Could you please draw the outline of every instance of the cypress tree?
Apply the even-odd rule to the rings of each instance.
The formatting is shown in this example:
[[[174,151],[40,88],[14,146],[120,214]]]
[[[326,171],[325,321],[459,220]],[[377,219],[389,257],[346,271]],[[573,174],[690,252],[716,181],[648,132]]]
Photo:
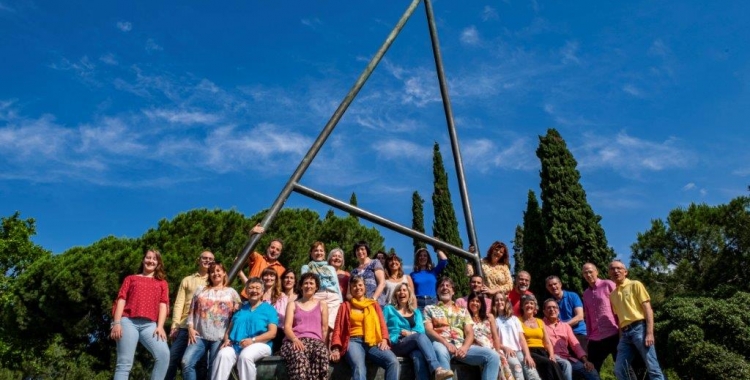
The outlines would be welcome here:
[[[350,197],[349,204],[353,206],[358,207],[357,199],[355,191],[354,193],[353,191]],[[358,220],[358,218],[356,215],[352,214],[351,214],[349,215]]]
[[[412,196],[412,229],[419,232],[423,233],[425,232],[424,221],[424,215],[423,208],[424,200],[416,190]],[[416,239],[413,239],[413,245],[415,253],[418,248],[426,248],[426,244],[420,240]]]
[[[516,273],[520,270],[528,271],[532,277],[531,287],[533,292],[541,297],[546,294],[545,287],[543,281],[546,276],[545,273],[551,273],[545,247],[545,236],[542,221],[542,212],[535,193],[529,189],[527,199],[527,206],[523,216],[523,227],[524,239],[522,245],[522,259],[523,267],[516,267]]]
[[[558,275],[566,288],[580,293],[583,289],[583,280],[580,274],[581,266],[586,262],[592,262],[600,268],[606,268],[608,264],[615,256],[614,251],[608,246],[604,231],[600,224],[601,217],[595,213],[587,201],[585,192],[580,182],[580,174],[576,168],[577,163],[558,131],[550,128],[545,136],[540,136],[540,143],[536,153],[541,162],[541,174],[542,224],[545,235],[545,255],[548,259],[545,264],[551,269],[536,276],[541,281],[548,275]]]
[[[458,224],[448,185],[448,176],[444,166],[438,143],[436,142],[433,149],[433,162],[434,188],[432,198],[434,212],[433,229],[433,236],[457,247],[464,247],[458,231]],[[468,290],[468,283],[466,273],[466,261],[459,257],[448,253],[448,264],[442,274],[449,277],[453,280],[455,287],[455,292],[456,296],[466,294]]]
[[[513,238],[512,244],[514,264],[513,273],[516,273],[524,268],[523,249],[524,235],[524,231],[522,225],[517,225],[515,231],[514,240]]]

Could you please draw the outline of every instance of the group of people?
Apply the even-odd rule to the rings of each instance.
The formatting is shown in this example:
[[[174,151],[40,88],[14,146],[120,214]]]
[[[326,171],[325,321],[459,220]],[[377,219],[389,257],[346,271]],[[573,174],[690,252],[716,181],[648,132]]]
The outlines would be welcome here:
[[[227,269],[207,251],[198,256],[198,271],[182,280],[173,306],[171,329],[168,335],[164,329],[169,307],[169,292],[159,251],[146,251],[138,274],[126,277],[114,303],[111,338],[117,341],[117,362],[114,379],[128,379],[136,347],[139,342],[155,357],[151,379],[174,379],[179,368],[184,379],[206,378],[227,380],[235,366],[241,380],[256,379],[256,361],[276,353],[284,359],[290,379],[327,379],[329,363],[345,359],[355,380],[366,379],[366,360],[383,368],[386,380],[398,380],[400,373],[399,356],[411,359],[418,380],[453,378],[451,359],[481,368],[483,380],[572,380],[575,373],[586,380],[599,380],[598,372],[607,355],[613,355],[617,380],[630,379],[630,365],[635,355],[643,358],[652,380],[662,378],[653,343],[653,315],[646,290],[640,282],[628,280],[626,267],[617,260],[609,265],[610,280],[600,280],[594,264],[584,264],[581,274],[590,285],[582,297],[563,289],[559,277],[550,276],[545,281],[551,297],[541,304],[544,318],[537,318],[539,303],[529,289],[531,274],[522,271],[511,277],[508,250],[503,242],[494,242],[481,262],[484,278],[469,270],[471,293],[456,300],[453,280],[440,276],[448,261],[444,252],[437,250],[437,265],[426,248],[415,251],[412,274],[404,275],[402,259],[396,255],[374,256],[366,242],[355,243],[353,250],[358,262],[350,272],[345,271],[344,251],[337,247],[327,254],[322,241],[311,244],[309,264],[302,266],[299,277],[278,262],[284,246],[281,240],[272,240],[264,254],[253,252],[248,259],[248,276],[240,272],[245,286],[240,294],[228,285]],[[262,226],[255,226],[250,233],[264,233]],[[173,344],[167,346],[167,334]]]

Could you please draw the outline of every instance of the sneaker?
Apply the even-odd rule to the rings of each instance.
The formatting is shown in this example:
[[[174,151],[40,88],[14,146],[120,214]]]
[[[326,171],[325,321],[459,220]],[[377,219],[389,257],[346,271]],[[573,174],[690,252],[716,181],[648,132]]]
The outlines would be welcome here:
[[[445,379],[453,377],[454,374],[452,370],[448,369],[444,369],[440,367],[436,369],[434,376],[435,380],[445,380]]]

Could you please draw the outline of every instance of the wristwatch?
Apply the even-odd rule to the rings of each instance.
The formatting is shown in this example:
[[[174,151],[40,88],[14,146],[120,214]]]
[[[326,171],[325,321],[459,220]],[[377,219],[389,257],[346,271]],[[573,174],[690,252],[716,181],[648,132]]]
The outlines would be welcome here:
[[[256,342],[255,337],[252,337],[251,340],[252,343],[255,343]]]

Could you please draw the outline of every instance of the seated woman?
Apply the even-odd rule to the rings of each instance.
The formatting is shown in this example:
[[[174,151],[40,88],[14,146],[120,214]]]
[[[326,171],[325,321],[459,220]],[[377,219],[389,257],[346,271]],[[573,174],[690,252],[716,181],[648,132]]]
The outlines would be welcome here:
[[[348,282],[351,274],[343,269],[345,265],[344,251],[340,248],[334,248],[329,252],[328,257],[328,263],[336,269],[340,290],[342,296],[342,300],[347,299]],[[335,318],[329,318],[331,319],[335,321]]]
[[[520,321],[513,313],[513,309],[512,304],[508,298],[506,293],[497,293],[494,298],[493,307],[498,335],[500,342],[500,349],[504,352],[515,380],[541,380],[529,351]]]
[[[340,305],[342,301],[342,295],[340,291],[339,283],[336,269],[327,263],[324,243],[317,241],[312,244],[309,254],[310,262],[301,268],[301,273],[304,274],[309,272],[317,275],[319,282],[318,290],[315,295],[315,299],[326,303],[328,309],[329,319],[329,327],[332,328]]]
[[[505,354],[500,348],[500,343],[495,323],[494,316],[486,310],[486,304],[483,293],[473,292],[469,294],[467,302],[467,309],[473,322],[474,344],[479,346],[493,349],[498,352],[500,359],[500,363],[499,380],[515,380],[509,367]]]
[[[296,288],[297,283],[296,280],[296,275],[294,271],[290,269],[286,269],[281,276],[281,292],[287,296],[288,302],[292,302],[297,299],[298,296]]]
[[[239,309],[241,302],[239,294],[232,288],[227,286],[228,282],[227,274],[222,264],[213,262],[208,268],[208,285],[197,289],[191,302],[187,318],[188,336],[188,346],[182,359],[182,372],[184,380],[193,380],[197,379],[196,370],[196,364],[208,353],[208,374],[212,373],[212,365],[223,339],[230,321],[235,310]]]
[[[391,299],[391,304],[387,305],[383,311],[391,343],[391,349],[396,356],[410,356],[413,360],[415,372],[418,380],[427,380],[431,379],[442,380],[453,376],[453,372],[449,369],[443,369],[437,359],[432,343],[425,333],[423,317],[420,311],[414,307],[414,296],[407,284],[403,283],[397,285]]]
[[[110,337],[117,342],[117,362],[115,370],[114,379],[127,380],[133,364],[137,344],[141,343],[151,354],[155,360],[151,380],[164,379],[169,365],[169,348],[167,344],[167,337],[163,327],[167,314],[169,302],[169,291],[161,255],[157,250],[147,250],[144,255],[139,270],[139,274],[126,276],[116,298],[111,328]]]
[[[261,279],[254,277],[247,281],[245,290],[249,300],[233,315],[222,344],[215,361],[211,379],[216,380],[228,380],[234,365],[237,364],[239,380],[255,380],[257,374],[255,363],[259,359],[272,355],[272,340],[276,336],[278,323],[278,315],[271,305],[261,301],[263,290],[263,283]]]
[[[263,291],[262,302],[268,303],[276,310],[280,325],[284,326],[286,308],[288,303],[288,298],[286,294],[281,291],[281,285],[278,274],[273,268],[266,268],[261,273],[261,278],[264,286]],[[277,329],[277,335],[274,339],[273,346],[277,352],[281,345],[284,337],[283,329]]]
[[[496,241],[489,247],[486,255],[481,262],[482,271],[484,275],[485,285],[481,291],[488,297],[492,297],[499,292],[509,293],[513,287],[512,278],[509,265],[509,256],[507,247],[504,242]],[[474,269],[470,264],[467,269],[469,275],[473,275]]]
[[[543,380],[564,380],[561,370],[555,360],[555,355],[550,341],[545,330],[543,320],[534,317],[538,310],[536,298],[532,295],[525,295],[521,298],[522,322],[522,330],[525,338],[532,358],[536,366],[538,372]]]
[[[279,352],[285,362],[290,378],[297,380],[327,380],[329,363],[327,344],[328,326],[328,311],[326,303],[315,299],[315,295],[320,286],[320,281],[313,272],[303,273],[300,279],[300,294],[297,300],[288,304],[286,312],[286,318],[284,329],[286,337]]]
[[[331,361],[338,362],[343,354],[352,370],[352,380],[365,380],[367,376],[366,359],[385,369],[385,380],[399,380],[400,367],[396,355],[390,350],[388,332],[381,309],[376,301],[365,297],[365,283],[364,278],[357,276],[352,276],[349,283],[351,299],[342,304],[338,313],[331,341]]]

